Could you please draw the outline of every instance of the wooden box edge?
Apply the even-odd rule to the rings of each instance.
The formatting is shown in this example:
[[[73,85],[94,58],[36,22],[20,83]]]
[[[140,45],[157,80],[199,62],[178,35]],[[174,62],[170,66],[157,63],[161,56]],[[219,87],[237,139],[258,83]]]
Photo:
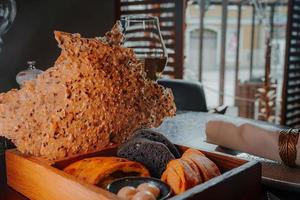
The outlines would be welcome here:
[[[31,199],[46,200],[50,199],[53,200],[80,200],[85,199],[96,200],[103,199],[120,200],[117,196],[105,190],[100,188],[78,180],[60,170],[53,167],[48,163],[44,163],[36,159],[24,156],[23,156],[15,150],[6,150],[6,161],[7,183],[8,185],[25,196]],[[52,187],[53,184],[56,187]]]
[[[119,199],[117,196],[103,189],[78,180],[58,169],[52,166],[54,163],[44,161],[44,160],[33,157],[21,155],[16,149],[6,150],[7,184],[24,195],[32,199],[44,200],[48,199],[55,200],[61,199],[70,200],[68,199],[76,200],[89,199],[93,200],[100,199]],[[218,165],[223,165],[225,169],[229,170],[221,175],[188,190],[184,193],[173,197],[172,199],[198,199],[213,187],[218,187],[226,181],[232,182],[232,178],[242,173],[243,174],[249,175],[250,171],[255,171],[255,176],[252,177],[253,182],[257,183],[253,191],[259,192],[261,179],[261,164],[255,161],[248,161],[221,153],[204,150],[199,149]],[[45,187],[45,180],[49,184],[55,184],[55,187]],[[187,149],[187,147],[179,146],[181,150]],[[90,155],[94,155],[93,151]],[[79,158],[83,158],[81,154]],[[69,158],[73,160],[75,157]]]

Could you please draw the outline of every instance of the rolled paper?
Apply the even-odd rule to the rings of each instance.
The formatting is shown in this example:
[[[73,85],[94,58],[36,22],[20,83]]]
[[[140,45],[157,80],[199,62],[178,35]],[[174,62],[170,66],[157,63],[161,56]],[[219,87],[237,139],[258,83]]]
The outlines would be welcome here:
[[[300,166],[300,152],[299,131],[293,131],[292,130],[293,134],[284,132],[283,134],[282,130],[276,128],[272,129],[263,128],[250,123],[234,124],[233,123],[220,120],[212,120],[206,123],[206,139],[208,143],[212,143],[218,145],[228,148],[244,152],[261,157],[277,161],[283,161],[284,164],[291,166],[295,165]]]

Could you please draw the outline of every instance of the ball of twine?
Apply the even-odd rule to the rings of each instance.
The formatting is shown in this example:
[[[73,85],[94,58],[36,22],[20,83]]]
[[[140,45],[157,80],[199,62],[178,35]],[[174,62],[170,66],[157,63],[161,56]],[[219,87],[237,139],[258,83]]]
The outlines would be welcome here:
[[[284,129],[280,131],[278,142],[279,150],[279,154],[281,159],[284,164],[291,167],[295,167],[296,165],[295,160],[296,162],[297,153],[297,149],[296,147],[298,142],[299,134],[299,129]]]

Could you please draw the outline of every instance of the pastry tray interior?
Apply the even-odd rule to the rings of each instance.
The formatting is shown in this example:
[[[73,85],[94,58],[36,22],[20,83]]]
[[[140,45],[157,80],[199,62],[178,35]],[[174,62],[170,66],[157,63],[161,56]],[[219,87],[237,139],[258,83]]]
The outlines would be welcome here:
[[[104,150],[75,156],[61,160],[51,162],[38,158],[30,156],[26,156],[22,154],[15,149],[6,150],[6,162],[7,182],[9,186],[31,199],[43,200],[45,199],[56,200],[67,199],[77,200],[88,199],[92,200],[107,199],[119,199],[116,195],[109,192],[104,189],[77,179],[61,170],[73,162],[86,158],[98,156],[116,156],[117,147],[111,147]],[[255,161],[249,161],[230,156],[220,153],[207,151],[198,149],[203,153],[218,166],[221,171],[221,175],[194,187],[181,194],[171,197],[174,199],[198,199],[202,198],[207,199],[256,199],[260,197],[261,189],[261,164]],[[188,147],[178,146],[181,151],[185,151]]]

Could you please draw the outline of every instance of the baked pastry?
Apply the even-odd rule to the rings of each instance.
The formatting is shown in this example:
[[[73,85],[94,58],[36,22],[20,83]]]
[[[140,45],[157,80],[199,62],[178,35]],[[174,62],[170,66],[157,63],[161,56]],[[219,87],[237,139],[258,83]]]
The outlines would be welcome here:
[[[77,154],[104,149],[111,143],[120,144],[127,140],[136,129],[156,127],[160,125],[164,117],[175,115],[176,109],[173,96],[171,91],[146,78],[143,65],[137,59],[132,49],[119,46],[123,37],[117,24],[103,39],[89,38],[84,38],[79,34],[73,34],[55,31],[55,37],[59,46],[63,50],[53,66],[40,75],[34,80],[25,82],[24,86],[19,90],[14,89],[6,93],[0,93],[0,136],[4,136],[12,140],[19,150],[23,153],[43,157],[49,160],[54,160]]]
[[[167,146],[162,143],[153,141],[143,138],[136,138],[131,140],[119,147],[118,150],[117,154],[120,158],[121,157],[141,163],[148,169],[153,177],[160,178],[162,172],[166,169],[167,163],[175,158],[174,156],[167,147]]]
[[[173,143],[168,140],[165,136],[158,132],[148,129],[143,129],[136,131],[132,137],[129,139],[132,140],[135,138],[145,138],[153,141],[162,143],[167,146],[167,147],[171,152],[174,156],[175,158],[179,158],[181,155],[179,151]]]
[[[203,180],[204,181],[210,180],[210,179],[220,175],[221,174],[219,169],[215,163],[213,162],[202,153],[200,151],[193,149],[188,149],[183,153],[182,158],[190,160],[196,164],[198,168],[200,173]]]
[[[161,176],[161,180],[167,183],[172,189],[175,194],[179,194],[186,191],[186,190],[206,181],[216,176],[220,175],[220,172],[217,166],[203,154],[200,151],[192,149],[188,149],[182,156],[181,158],[175,160],[171,160],[168,164],[166,169]]]
[[[77,178],[92,184],[104,187],[115,179],[120,178],[126,176],[136,176],[149,177],[150,175],[149,171],[145,168],[142,164],[122,158],[114,157],[92,157],[75,162],[66,167],[63,171]]]

